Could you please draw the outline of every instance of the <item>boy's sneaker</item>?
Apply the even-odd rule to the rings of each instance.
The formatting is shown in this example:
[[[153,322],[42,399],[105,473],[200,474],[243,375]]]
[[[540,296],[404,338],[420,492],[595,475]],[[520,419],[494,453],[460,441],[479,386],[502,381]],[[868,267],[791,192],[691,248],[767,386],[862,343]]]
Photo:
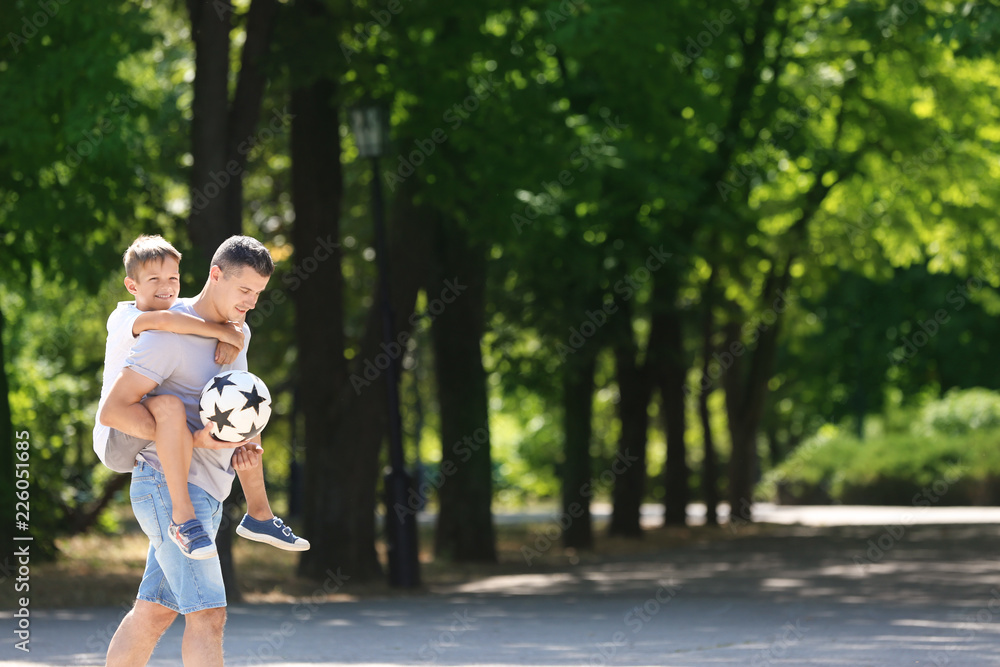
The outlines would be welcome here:
[[[246,514],[236,529],[237,534],[247,539],[269,544],[283,550],[294,551],[307,551],[311,546],[308,541],[295,535],[290,528],[283,524],[282,520],[277,517],[264,521],[259,521]]]
[[[168,535],[171,541],[177,545],[183,555],[189,558],[197,560],[207,559],[217,555],[216,545],[205,531],[201,523],[196,519],[191,519],[180,525],[171,522],[168,529]]]

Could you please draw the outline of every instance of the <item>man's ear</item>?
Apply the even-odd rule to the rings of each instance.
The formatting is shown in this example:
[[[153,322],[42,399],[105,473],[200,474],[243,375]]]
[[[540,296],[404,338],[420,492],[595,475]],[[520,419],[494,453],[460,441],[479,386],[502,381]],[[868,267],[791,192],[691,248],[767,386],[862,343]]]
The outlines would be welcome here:
[[[213,265],[210,270],[209,279],[218,282],[222,276],[222,272],[221,268],[217,265]]]
[[[132,278],[126,276],[124,279],[124,285],[128,292],[133,295],[136,295],[138,290],[138,286]]]

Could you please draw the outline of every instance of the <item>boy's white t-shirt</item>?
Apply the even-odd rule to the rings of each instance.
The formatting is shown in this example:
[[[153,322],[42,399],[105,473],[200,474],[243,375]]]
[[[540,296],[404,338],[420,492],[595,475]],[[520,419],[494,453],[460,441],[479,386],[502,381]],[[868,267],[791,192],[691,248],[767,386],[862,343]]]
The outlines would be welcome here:
[[[134,301],[120,302],[108,318],[107,325],[108,334],[105,354],[102,389],[97,414],[100,414],[114,381],[125,366],[131,348],[136,339],[132,332],[134,322],[142,313],[136,306]],[[95,426],[93,432],[93,446],[100,460],[106,464],[105,456],[110,429],[95,418]]]

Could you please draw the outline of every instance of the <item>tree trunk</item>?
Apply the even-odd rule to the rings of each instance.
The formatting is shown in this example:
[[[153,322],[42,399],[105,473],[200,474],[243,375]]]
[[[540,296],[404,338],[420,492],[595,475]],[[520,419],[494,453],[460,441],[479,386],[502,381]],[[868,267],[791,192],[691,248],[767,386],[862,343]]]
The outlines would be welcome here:
[[[713,309],[714,301],[713,295],[715,274],[714,268],[705,289],[702,335],[702,377],[698,400],[698,408],[703,434],[703,459],[701,481],[703,499],[706,506],[706,525],[718,525],[717,505],[719,501],[718,492],[718,469],[708,401],[714,387],[714,380],[710,373],[710,364],[714,351],[712,341],[714,325]]]
[[[729,496],[731,521],[752,522],[753,491],[757,478],[757,434],[763,417],[768,391],[768,385],[776,356],[782,309],[773,311],[774,321],[770,326],[761,322],[757,329],[759,336],[747,368],[744,372],[745,349],[741,340],[739,323],[732,322],[726,326],[726,347],[720,357],[731,366],[725,374],[726,402],[732,449],[729,471],[730,483]],[[771,273],[763,291],[765,304],[774,304],[785,298],[783,290],[787,289],[790,277],[789,270],[792,260],[789,256],[781,276]]]
[[[687,369],[683,347],[682,320],[678,311],[672,306],[653,317],[659,320],[660,326],[653,325],[660,333],[655,340],[662,343],[662,364],[658,379],[662,403],[667,452],[664,474],[665,491],[664,504],[664,525],[685,525],[689,498],[689,484],[690,470],[686,460],[686,414],[685,405]]]
[[[618,447],[618,459],[629,463],[615,478],[613,493],[613,506],[609,534],[630,537],[642,537],[640,505],[645,496],[647,469],[646,465],[647,453],[648,409],[651,393],[648,370],[645,365],[641,366],[637,363],[637,349],[632,332],[630,301],[622,305],[623,311],[617,315],[620,322],[616,331],[618,338],[614,349],[619,393],[618,413],[621,429]]]
[[[240,233],[239,225],[233,226],[227,210],[227,198],[223,196],[225,183],[220,186],[222,175],[226,175],[229,104],[228,94],[230,54],[231,4],[226,0],[215,2],[187,0],[195,49],[195,77],[193,85],[191,136],[192,167],[190,176],[191,208],[188,224],[188,233],[203,262],[209,261],[220,243],[233,234]]]
[[[189,236],[203,262],[209,262],[220,244],[228,237],[242,233],[242,178],[249,150],[242,143],[258,124],[261,102],[266,80],[259,65],[269,47],[277,4],[276,0],[253,0],[248,13],[246,39],[234,103],[229,104],[230,34],[233,9],[230,0],[187,0],[195,51],[195,77],[193,88],[191,137],[192,165],[190,178],[191,208],[187,227]],[[240,597],[231,552],[233,526],[221,529],[217,541],[228,600],[239,601]],[[225,517],[241,514],[232,494],[224,503]]]
[[[220,175],[217,180],[225,182],[223,189],[225,201],[226,228],[238,232],[242,226],[243,189],[242,184],[250,150],[258,143],[266,143],[280,128],[274,127],[274,119],[270,120],[266,128],[256,131],[260,119],[261,103],[267,82],[262,65],[270,46],[278,8],[278,0],[253,0],[247,13],[246,26],[246,37],[242,53],[240,71],[227,125],[226,146],[226,167],[225,176]],[[275,116],[283,124],[286,120],[281,116]]]
[[[292,198],[296,218],[292,230],[296,271],[285,278],[296,309],[297,374],[299,407],[304,421],[304,533],[312,544],[311,550],[303,553],[299,569],[302,574],[320,580],[343,565],[352,576],[381,573],[374,550],[374,526],[372,521],[356,523],[351,517],[350,498],[365,499],[370,512],[374,512],[374,475],[361,477],[360,451],[353,452],[350,459],[338,462],[333,458],[334,434],[357,441],[358,433],[343,433],[353,425],[339,423],[340,410],[335,406],[350,400],[341,390],[348,385],[347,365],[344,357],[342,256],[339,225],[343,185],[338,110],[334,103],[335,83],[323,80],[291,91]],[[366,544],[365,550],[352,551],[351,546]],[[344,476],[344,468],[353,472]]]
[[[587,347],[569,356],[563,365],[563,408],[564,452],[562,501],[563,517],[568,517],[562,536],[564,546],[574,548],[591,548],[593,543],[590,503],[593,493],[590,447],[591,442],[595,360],[592,354],[581,358],[576,355],[587,354]]]
[[[435,538],[435,550],[438,557],[458,561],[496,561],[495,535],[491,511],[492,489],[492,469],[489,434],[488,396],[481,344],[484,326],[487,253],[485,248],[472,246],[466,233],[455,224],[439,220],[436,231],[434,270],[426,287],[429,313],[434,318],[431,332],[441,420],[442,457],[438,480],[430,480],[437,489],[440,505]]]
[[[723,365],[727,418],[731,442],[731,449],[728,471],[730,523],[751,521],[753,483],[756,476],[756,432],[747,433],[745,423],[745,390],[743,376],[744,359],[742,355],[733,355],[731,350],[738,349],[742,343],[740,335],[740,322],[728,322],[724,328],[725,334],[725,341],[723,349],[718,358]]]
[[[340,572],[355,581],[373,580],[383,573],[375,548],[380,452],[387,429],[386,376],[373,362],[384,355],[381,313],[376,305],[369,310],[359,352],[351,368],[344,362],[344,331],[338,221],[342,186],[338,115],[331,103],[332,84],[323,82],[292,92],[292,141],[293,197],[296,213],[295,246],[303,271],[314,265],[305,258],[315,258],[315,269],[291,288],[295,303],[301,409],[304,416],[304,534],[312,543],[312,548],[302,554],[298,569],[300,575],[317,580],[334,581]],[[397,340],[408,335],[412,320],[399,314],[411,314],[419,286],[425,283],[426,262],[431,251],[423,212],[412,207],[412,183],[408,181],[399,187],[397,206],[390,209],[388,224],[388,258],[392,268],[390,292]]]

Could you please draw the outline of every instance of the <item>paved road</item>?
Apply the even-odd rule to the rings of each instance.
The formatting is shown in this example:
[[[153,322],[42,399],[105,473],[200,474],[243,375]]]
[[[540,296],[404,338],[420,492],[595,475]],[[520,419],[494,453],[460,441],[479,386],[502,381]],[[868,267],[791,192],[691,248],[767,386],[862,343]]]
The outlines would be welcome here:
[[[227,664],[291,667],[330,665],[376,666],[434,664],[460,666],[626,665],[630,666],[775,665],[882,666],[913,665],[983,666],[1000,664],[1000,513],[976,510],[884,508],[864,525],[830,525],[845,521],[862,523],[849,507],[838,520],[826,509],[811,513],[813,525],[779,525],[762,534],[689,545],[655,555],[636,556],[559,571],[539,569],[395,598],[321,604],[231,606],[226,639]],[[32,611],[30,655],[14,650],[12,629],[0,633],[0,665],[99,665],[123,609]],[[169,631],[150,664],[156,667],[180,665],[180,624]],[[10,612],[1,615],[0,627],[13,628]]]

